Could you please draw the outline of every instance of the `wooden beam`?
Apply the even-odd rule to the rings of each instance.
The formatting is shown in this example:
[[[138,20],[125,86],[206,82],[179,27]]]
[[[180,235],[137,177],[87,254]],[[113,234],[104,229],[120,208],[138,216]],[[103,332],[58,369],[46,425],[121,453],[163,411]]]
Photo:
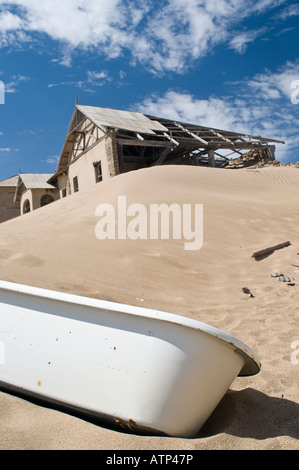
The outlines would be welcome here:
[[[94,134],[95,128],[96,130],[96,125],[92,123],[90,124],[93,124],[91,128],[91,130],[86,130],[85,128],[85,134],[87,138],[86,143],[86,148],[90,147],[89,146],[89,144],[92,138],[95,139],[96,139],[96,136]]]
[[[161,141],[156,141],[146,140],[142,141],[135,139],[117,139],[117,143],[124,146],[137,146],[156,147],[167,147],[171,148],[175,147],[169,142]]]
[[[171,148],[166,148],[162,153],[158,160],[157,161],[155,165],[158,166],[158,165],[162,165],[170,152],[171,152]]]
[[[206,145],[208,145],[208,142],[201,138],[197,135],[187,129],[180,124],[176,122],[174,124],[185,132],[187,133],[197,140],[198,140],[205,144]]]
[[[215,158],[214,151],[213,149],[209,149],[208,153],[208,157],[209,165],[215,167]]]
[[[215,151],[214,153],[216,153],[214,154],[221,158],[228,161],[229,159],[227,157],[220,154]]]
[[[228,157],[233,154],[236,153],[237,153],[242,156],[243,154],[243,153],[237,150],[235,150],[233,151],[226,156]]]
[[[219,143],[221,142],[212,141],[208,144],[210,148],[217,149],[229,149],[233,150],[246,149],[264,149],[268,148],[268,145],[257,142],[243,142],[231,144],[227,142]]]
[[[123,152],[123,148],[121,144],[119,144],[117,145],[118,155],[119,167],[120,173],[124,173],[125,172],[124,157]]]
[[[234,144],[234,142],[226,137],[225,137],[221,134],[213,129],[209,129],[211,133],[212,133],[218,137],[230,143]]]
[[[167,134],[168,133],[164,132],[163,135],[169,140],[177,146],[179,145],[179,142],[178,142]]]
[[[275,159],[275,147],[274,145],[270,145],[268,148],[268,152],[270,159],[274,161]]]
[[[292,242],[289,241],[273,246],[267,248],[254,253],[253,253],[252,257],[253,257],[256,259],[269,254],[275,251],[288,246],[292,244],[290,243]]]
[[[85,117],[81,122],[71,129],[72,130],[68,133],[67,138],[72,134],[75,132],[77,132],[77,130],[87,119],[87,117]]]
[[[117,138],[117,142],[122,145],[127,146],[134,146],[157,147],[167,147],[175,149],[177,147],[192,147],[195,149],[215,149],[213,150],[225,149],[237,151],[237,150],[264,149],[268,148],[268,144],[263,144],[259,142],[247,142],[231,143],[223,140],[223,142],[215,141],[206,142],[205,144],[200,144],[199,140],[203,139],[196,139],[198,142],[195,141],[195,139],[182,138],[176,137],[176,142],[180,145],[174,145],[172,141],[146,140],[142,141],[137,139],[129,139]]]

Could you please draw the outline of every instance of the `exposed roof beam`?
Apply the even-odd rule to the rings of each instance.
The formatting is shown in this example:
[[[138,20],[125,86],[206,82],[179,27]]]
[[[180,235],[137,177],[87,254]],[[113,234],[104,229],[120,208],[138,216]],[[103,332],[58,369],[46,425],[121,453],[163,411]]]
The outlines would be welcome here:
[[[228,154],[227,157],[228,157],[233,154],[236,153],[237,153],[242,156],[243,154],[243,153],[237,150],[234,150]]]
[[[199,148],[214,149],[227,149],[236,150],[256,148],[267,148],[269,144],[265,143],[252,141],[246,142],[246,141],[231,143],[227,141],[211,141],[204,144],[196,143],[193,139],[183,138],[179,138],[178,143],[180,147],[194,147],[194,149]],[[170,142],[155,140],[147,140],[141,141],[137,139],[129,139],[118,138],[116,141],[122,145],[133,146],[163,147],[171,147],[175,148],[179,146],[176,143],[176,147]]]
[[[178,128],[178,124],[182,130],[184,129],[191,133],[195,135],[194,132],[201,132],[210,133],[211,128],[194,124],[181,122],[173,121],[169,119],[156,117],[147,115],[150,119],[155,119],[169,129],[174,129],[174,125]],[[260,142],[267,142],[280,143],[284,144],[285,142],[281,140],[274,139],[264,138],[260,136],[250,136],[246,134],[239,133],[230,131],[213,128],[213,131],[217,132],[225,138],[236,139],[244,140],[244,138],[249,138],[254,139]]]
[[[216,155],[220,158],[227,160],[230,160],[226,157],[228,156],[224,156],[215,151],[214,154],[215,152],[215,156]],[[239,151],[238,153],[240,153]]]
[[[250,141],[252,142],[244,142],[229,144],[231,143],[225,142],[221,143],[216,141],[211,141],[208,146],[211,148],[216,149],[244,149],[249,148],[247,149],[254,148],[266,148],[269,146],[265,143],[257,142]]]
[[[233,143],[233,141],[224,136],[215,130],[213,129],[209,129],[211,133],[212,133],[218,137],[230,143]]]
[[[187,129],[180,124],[176,122],[174,122],[175,126],[179,127],[181,129],[185,132],[187,133],[196,139],[200,141],[206,145],[208,145],[208,142],[201,138],[197,135]]]
[[[119,144],[127,146],[139,146],[158,147],[173,147],[173,145],[169,142],[154,140],[146,140],[142,141],[135,139],[119,139],[118,137],[117,141]]]
[[[179,145],[179,142],[178,142],[167,134],[168,133],[164,132],[163,135],[177,146]]]

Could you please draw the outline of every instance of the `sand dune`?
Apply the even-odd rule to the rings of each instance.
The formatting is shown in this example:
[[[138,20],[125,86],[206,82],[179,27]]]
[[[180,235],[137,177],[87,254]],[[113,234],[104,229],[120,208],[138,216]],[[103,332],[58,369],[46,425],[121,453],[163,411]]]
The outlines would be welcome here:
[[[299,427],[298,365],[291,362],[292,342],[299,339],[298,316],[299,284],[299,169],[294,167],[272,167],[230,170],[180,166],[163,166],[124,174],[31,213],[0,225],[0,278],[4,280],[167,311],[194,318],[227,331],[246,343],[259,354],[263,370],[255,377],[237,378],[196,439],[183,439],[128,435],[2,392],[0,396],[0,449],[7,449],[298,449]],[[118,195],[126,196],[128,205],[138,202],[148,208],[153,203],[204,204],[203,247],[196,251],[184,251],[184,240],[98,240],[94,230],[99,219],[95,214],[96,207],[103,202],[117,206]],[[291,245],[257,261],[251,257],[253,252],[289,240]],[[279,271],[296,279],[293,286],[272,277],[271,273]],[[250,297],[241,290],[247,286],[255,297]]]

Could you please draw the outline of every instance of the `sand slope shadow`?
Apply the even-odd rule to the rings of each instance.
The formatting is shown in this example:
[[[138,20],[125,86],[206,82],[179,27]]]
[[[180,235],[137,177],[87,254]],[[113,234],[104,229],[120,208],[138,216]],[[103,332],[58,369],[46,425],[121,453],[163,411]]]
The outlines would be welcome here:
[[[196,438],[206,438],[217,434],[224,433],[243,438],[250,438],[260,440],[282,436],[290,436],[288,437],[299,439],[299,404],[284,398],[271,397],[254,389],[248,388],[241,391],[233,391],[229,390],[198,434]]]
[[[250,438],[260,440],[282,436],[289,436],[293,438],[299,439],[299,404],[283,398],[270,397],[263,393],[250,388],[239,391],[233,391],[229,390],[203,427],[194,439],[202,439],[224,433],[243,438]],[[114,423],[110,420],[94,416],[72,409],[50,403],[41,398],[35,397],[30,397],[24,393],[13,390],[9,390],[5,387],[0,386],[0,391],[15,396],[39,406],[52,409],[86,421],[100,427],[127,434],[134,434],[144,436],[166,436],[162,433],[158,433],[152,430],[130,429]]]

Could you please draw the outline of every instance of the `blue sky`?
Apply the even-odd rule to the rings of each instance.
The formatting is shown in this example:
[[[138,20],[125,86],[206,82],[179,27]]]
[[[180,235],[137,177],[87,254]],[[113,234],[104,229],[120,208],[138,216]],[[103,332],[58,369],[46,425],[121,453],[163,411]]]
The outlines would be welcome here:
[[[198,124],[285,140],[287,145],[277,145],[276,158],[283,162],[295,162],[299,160],[299,30],[299,3],[295,1],[277,0],[130,0],[18,0],[13,2],[0,0],[0,79],[5,88],[5,102],[0,105],[0,180],[22,172],[54,173],[77,98],[79,104],[137,111]]]

